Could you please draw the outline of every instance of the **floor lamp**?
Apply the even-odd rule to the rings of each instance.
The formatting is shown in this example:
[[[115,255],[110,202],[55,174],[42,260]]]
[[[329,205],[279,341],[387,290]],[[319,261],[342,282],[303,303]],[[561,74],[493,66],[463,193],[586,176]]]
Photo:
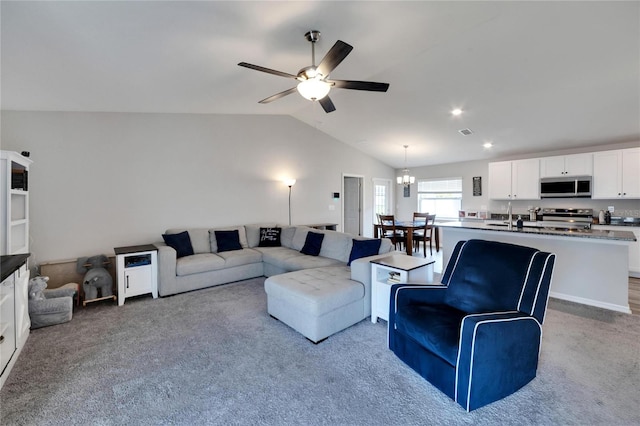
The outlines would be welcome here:
[[[292,187],[296,182],[296,180],[294,179],[287,179],[289,180],[285,180],[285,184],[289,187],[289,204],[288,202],[289,210],[289,225],[291,225],[291,197]]]

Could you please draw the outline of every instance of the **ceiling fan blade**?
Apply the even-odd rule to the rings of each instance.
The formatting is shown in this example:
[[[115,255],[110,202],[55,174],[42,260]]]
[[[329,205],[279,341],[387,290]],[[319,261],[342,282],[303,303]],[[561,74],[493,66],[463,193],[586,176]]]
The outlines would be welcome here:
[[[295,92],[297,91],[297,87],[292,87],[294,88],[289,89],[266,98],[258,102],[263,104],[272,102],[285,96]]]
[[[287,73],[267,68],[251,64],[245,62],[241,62],[237,65],[244,67],[255,70],[275,75],[287,78],[291,78],[295,79],[298,78],[294,75]]]
[[[364,81],[337,80],[336,80],[325,80],[329,83],[333,84],[333,87],[338,88],[358,90],[371,91],[386,92],[389,87],[389,83],[384,83]]]
[[[317,68],[318,71],[325,77],[329,75],[346,57],[350,53],[353,48],[352,46],[340,40],[338,40],[321,61]]]
[[[333,103],[329,97],[328,95],[318,101],[321,105],[326,113],[329,113],[335,111],[336,109]]]

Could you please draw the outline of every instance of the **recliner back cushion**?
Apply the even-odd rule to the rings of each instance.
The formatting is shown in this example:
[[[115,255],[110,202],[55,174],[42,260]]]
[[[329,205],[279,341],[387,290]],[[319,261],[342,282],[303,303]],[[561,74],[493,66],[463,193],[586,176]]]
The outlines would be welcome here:
[[[451,274],[448,278],[448,289],[445,301],[447,305],[468,313],[513,310],[518,310],[518,305],[533,257],[538,250],[532,248],[483,240],[469,240],[461,246],[458,256],[450,259],[447,269]],[[452,268],[450,262],[455,262]]]

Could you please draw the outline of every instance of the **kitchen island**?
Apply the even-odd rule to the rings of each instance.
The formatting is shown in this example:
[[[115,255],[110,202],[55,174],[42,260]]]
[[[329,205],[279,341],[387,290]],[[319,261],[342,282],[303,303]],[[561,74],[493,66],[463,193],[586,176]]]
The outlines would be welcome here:
[[[511,243],[532,247],[557,254],[551,287],[550,296],[561,299],[626,313],[631,313],[628,301],[629,244],[637,240],[632,232],[621,230],[559,229],[533,227],[515,228],[510,229],[504,224],[492,224],[477,222],[449,222],[439,224],[442,231],[443,263],[446,265],[453,249],[459,240],[481,239]]]

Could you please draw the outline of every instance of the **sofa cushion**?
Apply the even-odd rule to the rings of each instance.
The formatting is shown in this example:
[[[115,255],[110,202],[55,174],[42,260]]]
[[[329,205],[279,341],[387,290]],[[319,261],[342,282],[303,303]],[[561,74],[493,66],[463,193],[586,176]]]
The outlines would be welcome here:
[[[202,253],[177,259],[176,268],[176,275],[181,276],[188,275],[217,270],[225,268],[225,260],[216,254],[210,253]]]
[[[321,256],[310,256],[301,254],[300,256],[290,257],[287,258],[282,261],[282,267],[287,270],[291,271],[295,271],[303,269],[309,269],[322,267],[335,266],[341,265],[346,266],[345,262]]]
[[[270,227],[266,228],[260,228],[260,236],[259,247],[277,247],[281,246],[281,228],[277,227]]]
[[[217,245],[217,252],[223,252],[236,250],[240,250],[243,248],[240,243],[238,230],[232,230],[226,231],[216,230],[214,232]]]
[[[225,260],[225,268],[229,268],[249,264],[262,262],[262,254],[254,249],[247,248],[247,249],[234,250],[232,251],[219,252],[216,254]]]
[[[306,256],[297,251],[293,249],[281,246],[282,247],[256,247],[252,249],[262,253],[262,258],[265,263],[269,263],[275,266],[284,267],[284,261],[289,258],[294,257],[299,257]]]
[[[294,226],[282,226],[281,237],[281,245],[290,248],[295,248],[293,242],[294,236],[298,228]],[[301,247],[296,250],[300,250]]]
[[[171,234],[163,234],[162,236],[166,244],[176,250],[176,254],[177,258],[193,255],[194,252],[188,232],[184,231],[179,233]]]
[[[321,232],[324,236],[320,253],[320,256],[338,260],[344,263],[347,263],[349,256],[349,248],[352,236],[341,232],[326,230],[322,230]]]
[[[292,230],[294,231],[293,235],[291,239],[291,245],[286,245],[283,240],[283,245],[285,245],[299,251],[302,249],[305,243],[308,232],[312,231],[314,229],[304,226],[297,226]],[[283,237],[284,239],[284,234]]]
[[[345,266],[316,269],[304,270],[273,276],[265,280],[265,290],[268,296],[286,300],[298,309],[314,316],[319,316],[361,299],[365,296],[364,284],[350,279],[350,270]]]
[[[382,240],[378,239],[364,240],[357,240],[353,239],[352,248],[349,256],[348,265],[354,260],[365,257],[379,254],[379,252]]]
[[[301,253],[312,256],[318,256],[320,253],[322,247],[322,243],[324,238],[324,234],[309,231],[306,237],[305,243],[301,250]]]
[[[174,234],[182,232],[188,232],[191,242],[193,249],[194,254],[204,253],[210,253],[209,233],[207,228],[192,228],[188,229],[180,228],[175,229],[169,229],[165,232],[168,234]]]
[[[271,221],[266,223],[262,223],[245,225],[244,224],[247,241],[248,247],[252,248],[258,246],[260,238],[260,228],[274,228],[279,226]]]
[[[236,230],[238,231],[239,239],[242,248],[247,248],[248,245],[245,228],[244,226],[237,226],[233,227],[228,227],[216,228],[210,229],[208,234],[209,244],[209,250],[211,253],[215,253],[219,251],[217,242],[215,236],[215,231],[229,231]]]

